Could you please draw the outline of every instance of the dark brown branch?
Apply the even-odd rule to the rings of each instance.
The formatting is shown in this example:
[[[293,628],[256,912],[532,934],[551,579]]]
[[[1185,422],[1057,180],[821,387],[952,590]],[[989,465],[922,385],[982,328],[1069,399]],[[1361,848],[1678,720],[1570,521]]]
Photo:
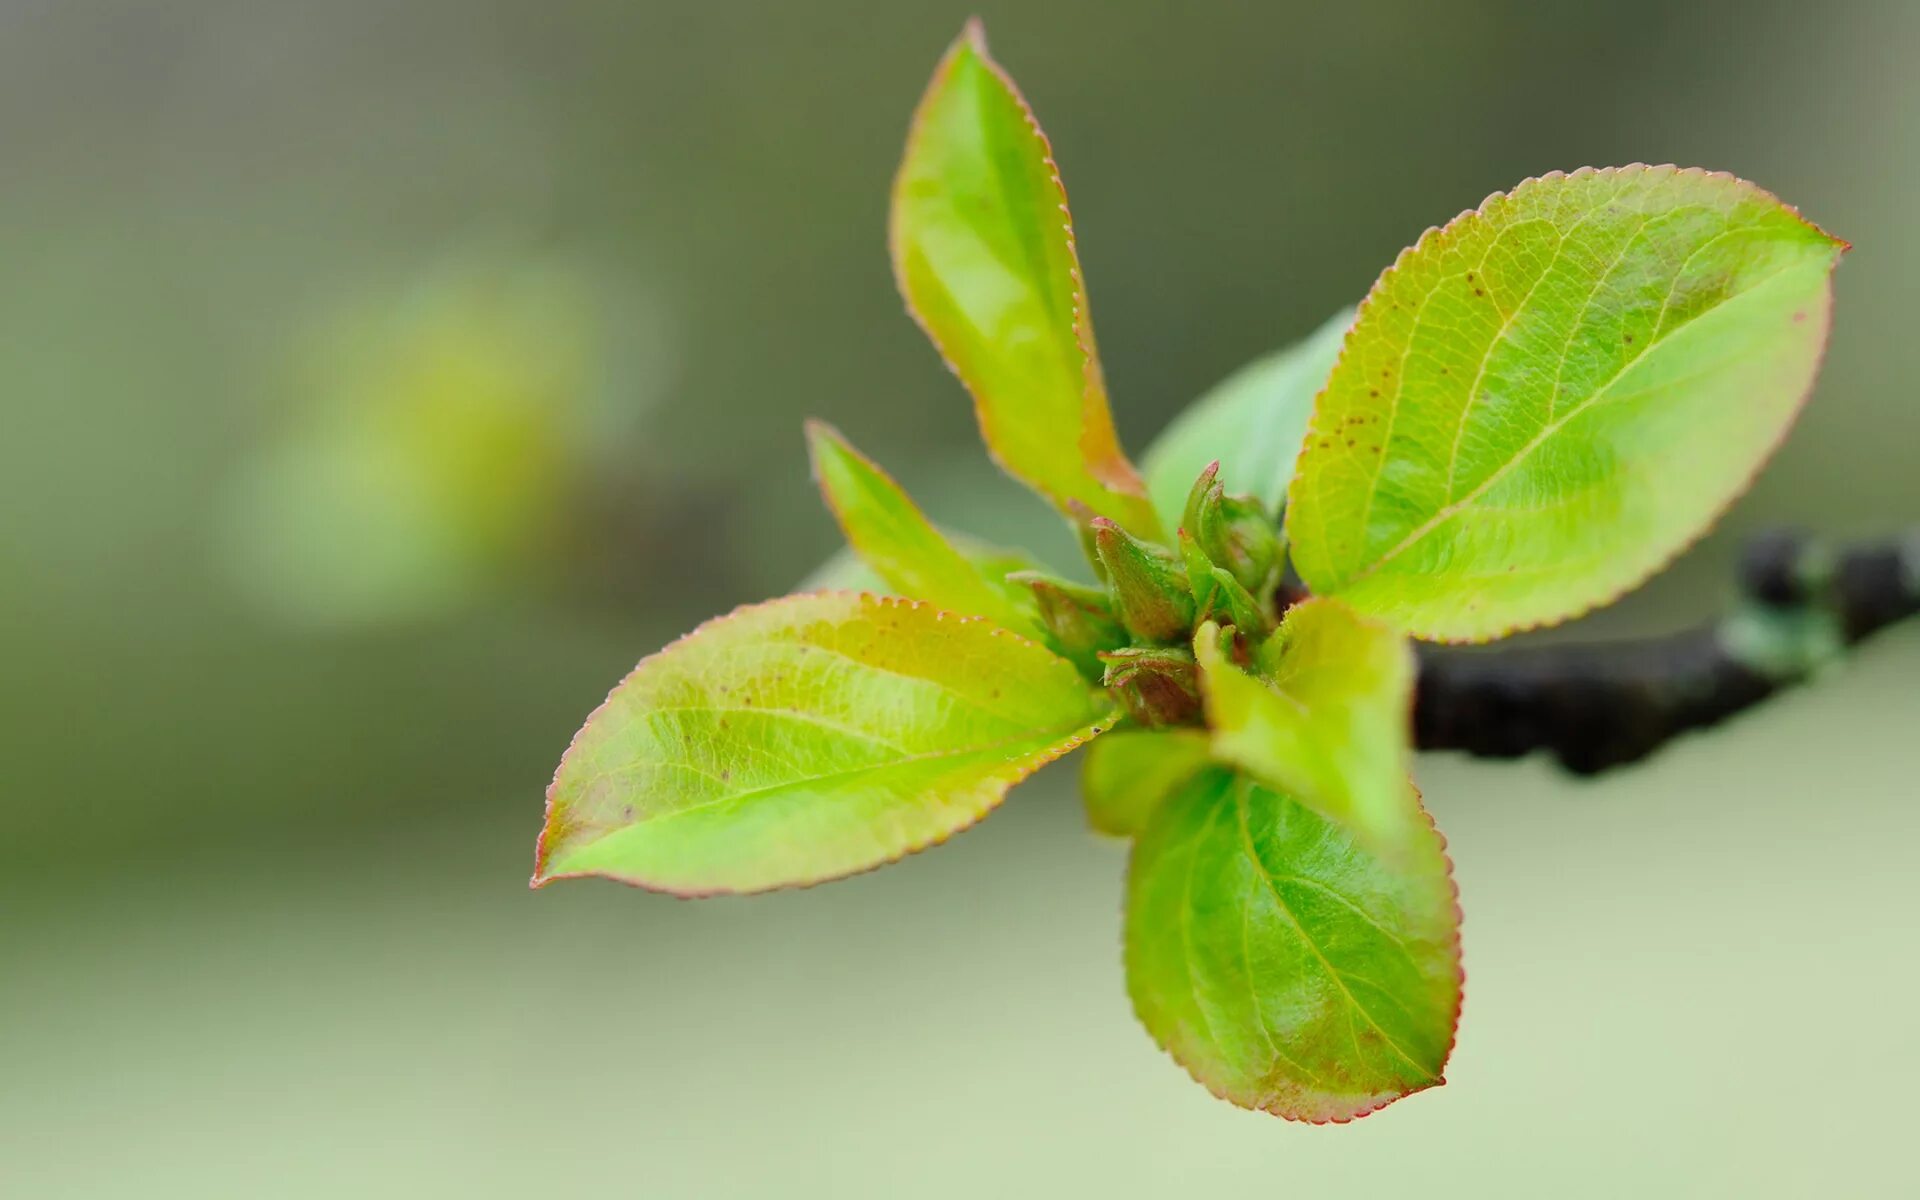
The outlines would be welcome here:
[[[1920,613],[1920,536],[1833,550],[1801,533],[1782,532],[1757,537],[1745,548],[1740,571],[1741,602],[1727,619],[1679,634],[1636,642],[1549,645],[1474,652],[1423,647],[1415,710],[1415,743],[1420,747],[1503,759],[1548,750],[1570,771],[1587,775],[1642,759],[1679,734],[1714,725],[1803,679],[1879,629]]]

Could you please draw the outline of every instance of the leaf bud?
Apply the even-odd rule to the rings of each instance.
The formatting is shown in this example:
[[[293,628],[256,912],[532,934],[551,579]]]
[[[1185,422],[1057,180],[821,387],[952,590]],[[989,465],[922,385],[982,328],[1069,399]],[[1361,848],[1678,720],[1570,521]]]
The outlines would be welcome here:
[[[1104,669],[1098,654],[1127,645],[1128,633],[1113,614],[1106,591],[1053,577],[1040,572],[1024,571],[1008,574],[1007,581],[1026,586],[1035,596],[1041,621],[1055,650],[1067,658],[1091,678],[1100,679]]]
[[[1184,639],[1192,628],[1196,606],[1182,566],[1167,550],[1132,537],[1109,519],[1097,518],[1091,523],[1097,556],[1104,568],[1113,610],[1127,630],[1140,639],[1153,642],[1174,642]]]
[[[1197,724],[1202,710],[1197,666],[1191,653],[1179,647],[1136,647],[1102,653],[1099,657],[1106,665],[1103,683],[1136,722],[1148,728]]]
[[[1243,587],[1258,597],[1270,588],[1278,572],[1281,556],[1281,543],[1277,525],[1253,496],[1227,495],[1218,480],[1218,461],[1205,468],[1190,491],[1182,524],[1215,565],[1226,568]]]

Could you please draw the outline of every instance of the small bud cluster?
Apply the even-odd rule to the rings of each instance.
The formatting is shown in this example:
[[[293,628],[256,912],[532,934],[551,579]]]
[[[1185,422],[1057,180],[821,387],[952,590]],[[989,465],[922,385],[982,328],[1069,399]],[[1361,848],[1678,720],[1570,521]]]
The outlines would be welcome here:
[[[1134,537],[1109,519],[1089,516],[1080,522],[1083,544],[1105,587],[1091,587],[1028,571],[1009,577],[1032,590],[1042,622],[1056,649],[1111,692],[1133,719],[1148,727],[1196,724],[1202,715],[1197,669],[1190,645],[1194,629],[1208,619],[1236,629],[1249,639],[1263,639],[1274,627],[1273,596],[1282,572],[1284,548],[1276,524],[1254,496],[1228,496],[1219,481],[1217,461],[1204,470],[1190,492],[1174,549]]]

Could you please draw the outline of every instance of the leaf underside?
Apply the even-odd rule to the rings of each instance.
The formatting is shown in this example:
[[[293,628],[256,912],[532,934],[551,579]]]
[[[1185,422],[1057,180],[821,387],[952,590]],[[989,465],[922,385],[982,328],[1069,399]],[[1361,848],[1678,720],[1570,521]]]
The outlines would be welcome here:
[[[792,590],[796,593],[831,591],[859,591],[881,596],[902,596],[901,591],[892,588],[849,546],[842,546],[806,575]]]
[[[1372,288],[1317,406],[1291,490],[1287,525],[1296,566],[1308,586],[1430,639],[1481,640],[1575,616],[1637,585],[1703,532],[1748,482],[1789,426],[1812,382],[1829,327],[1831,270],[1845,247],[1764,191],[1729,176],[1669,167],[1630,166],[1533,179],[1419,240]]]
[[[1125,950],[1128,986],[1137,1014],[1155,1039],[1212,1092],[1239,1105],[1309,1122],[1346,1121],[1443,1080],[1461,1001],[1457,903],[1443,842],[1415,799],[1407,808],[1409,850],[1390,867],[1361,848],[1352,835],[1312,809],[1222,766],[1204,770],[1156,809],[1135,849],[1129,872]]]
[[[1143,537],[1158,533],[1157,521],[1137,474],[1118,445],[1101,372],[1064,193],[1047,140],[1011,80],[991,59],[977,21],[956,41],[935,73],[915,116],[892,196],[890,243],[896,279],[910,310],[971,394],[986,446],[1005,469],[1065,510],[1077,503]]]
[[[756,891],[829,879],[870,868],[942,840],[988,813],[1010,786],[1111,723],[1111,706],[1062,658],[977,618],[955,616],[924,604],[854,593],[788,596],[718,618],[640,664],[578,733],[552,784],[533,882],[591,874],[685,895]]]
[[[1349,308],[1335,315],[1302,341],[1245,366],[1207,392],[1174,419],[1144,455],[1142,469],[1149,495],[1169,528],[1178,525],[1195,478],[1213,461],[1220,461],[1220,477],[1228,493],[1253,494],[1270,513],[1278,512],[1300,452],[1315,398],[1330,374],[1354,315]]]

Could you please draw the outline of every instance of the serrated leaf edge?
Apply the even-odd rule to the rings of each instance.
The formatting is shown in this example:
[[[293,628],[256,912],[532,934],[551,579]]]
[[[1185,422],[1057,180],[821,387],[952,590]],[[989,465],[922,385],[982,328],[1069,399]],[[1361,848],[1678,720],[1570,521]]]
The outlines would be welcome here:
[[[603,870],[543,873],[548,860],[557,788],[582,736],[632,678],[654,661],[697,636],[747,614],[796,597],[853,596],[877,606],[932,610],[936,621],[986,625],[990,633],[1037,649],[1073,671],[1072,664],[1040,643],[1003,628],[985,617],[957,614],[922,601],[862,591],[827,589],[747,603],[707,620],[641,660],[615,684],[574,733],[547,788],[542,827],[536,839],[535,870],[529,881],[529,889],[538,890],[553,882],[581,878],[601,878],[642,890],[689,900],[729,895],[752,895],[803,889],[871,872],[942,843],[978,824],[1002,804],[1008,791],[1034,773],[1115,726],[1121,715],[1113,710],[1080,732],[1051,746],[1044,754],[1008,778],[997,796],[970,821],[924,841],[908,844],[889,857],[853,871],[756,888],[675,889]]]
[[[1128,957],[1126,888],[1122,888],[1120,935],[1121,964],[1131,1013],[1156,1046],[1191,1079],[1216,1098],[1246,1111],[1263,1112],[1292,1122],[1317,1126],[1350,1124],[1410,1096],[1446,1084],[1445,1072],[1457,1043],[1464,1004],[1466,981],[1462,939],[1464,916],[1456,874],[1446,835],[1440,830],[1417,787],[1413,789],[1416,808],[1437,840],[1442,877],[1447,884],[1453,921],[1449,946],[1454,967],[1453,1001],[1447,1043],[1438,1074],[1432,1080],[1352,1112],[1328,1116],[1307,1116],[1250,1105],[1218,1088],[1183,1061],[1154,1032],[1141,1015],[1131,982]],[[1131,876],[1138,845],[1137,838],[1129,847],[1125,879]]]
[[[1309,453],[1315,436],[1329,436],[1322,428],[1320,399],[1345,363],[1355,334],[1390,278],[1402,269],[1410,258],[1424,252],[1432,242],[1487,214],[1488,206],[1543,183],[1605,175],[1653,173],[1700,178],[1732,185],[1773,203],[1831,244],[1841,256],[1853,249],[1852,243],[1836,236],[1767,189],[1728,171],[1635,162],[1615,167],[1580,167],[1570,172],[1557,170],[1529,177],[1509,189],[1488,194],[1478,206],[1461,212],[1441,226],[1430,226],[1383,271],[1357,307],[1335,362],[1312,407],[1302,457]],[[1793,406],[1793,414],[1744,479],[1697,530],[1639,575],[1603,596],[1563,614],[1529,622],[1519,622],[1482,634],[1460,637],[1439,636],[1408,628],[1402,631],[1418,640],[1441,644],[1480,645],[1518,634],[1571,622],[1614,603],[1665,570],[1702,540],[1750,489],[1792,431],[1811,396],[1830,345],[1833,305],[1832,271],[1824,282],[1827,301],[1819,335],[1819,345],[1808,387]],[[1287,510],[1293,511],[1304,474],[1297,469],[1287,489]],[[1289,528],[1289,543],[1299,540]]]
[[[1039,148],[1049,179],[1058,197],[1063,229],[1071,260],[1068,271],[1074,299],[1072,332],[1082,355],[1081,429],[1076,443],[1092,477],[1114,493],[1139,501],[1139,510],[1127,524],[1142,536],[1153,537],[1161,533],[1142,479],[1119,443],[1091,324],[1090,305],[1064,182],[1050,142],[1032,107],[1008,71],[990,53],[982,20],[976,16],[967,19],[960,36],[945,51],[911,116],[905,148],[912,150],[934,97],[947,80],[962,49],[971,50],[1014,100]],[[888,240],[890,265],[897,293],[910,317],[932,345],[943,364],[970,395],[987,454],[1002,471],[1040,492],[1057,508],[1068,512],[1071,499],[1014,471],[986,436],[983,399],[963,376],[912,299],[903,269],[904,255],[898,227],[890,222]],[[899,196],[904,179],[907,157],[904,153],[889,190],[890,204]]]
[[[820,466],[816,439],[825,438],[835,443],[840,451],[855,459],[897,492],[906,509],[941,542],[960,564],[973,573],[987,593],[994,594],[993,579],[962,553],[945,531],[931,521],[917,503],[890,473],[856,447],[832,424],[817,418],[808,418],[803,424],[813,478],[824,504],[842,533],[844,542],[858,560],[867,562],[860,548],[852,539],[847,514],[835,497]],[[1023,626],[1037,630],[1031,621],[1016,610],[1011,602],[993,595],[1005,612],[977,614],[1009,632],[1027,636],[1005,618],[1014,618]],[[867,567],[880,577],[884,586],[895,586],[870,562]],[[1021,551],[1020,558],[1031,557]]]

